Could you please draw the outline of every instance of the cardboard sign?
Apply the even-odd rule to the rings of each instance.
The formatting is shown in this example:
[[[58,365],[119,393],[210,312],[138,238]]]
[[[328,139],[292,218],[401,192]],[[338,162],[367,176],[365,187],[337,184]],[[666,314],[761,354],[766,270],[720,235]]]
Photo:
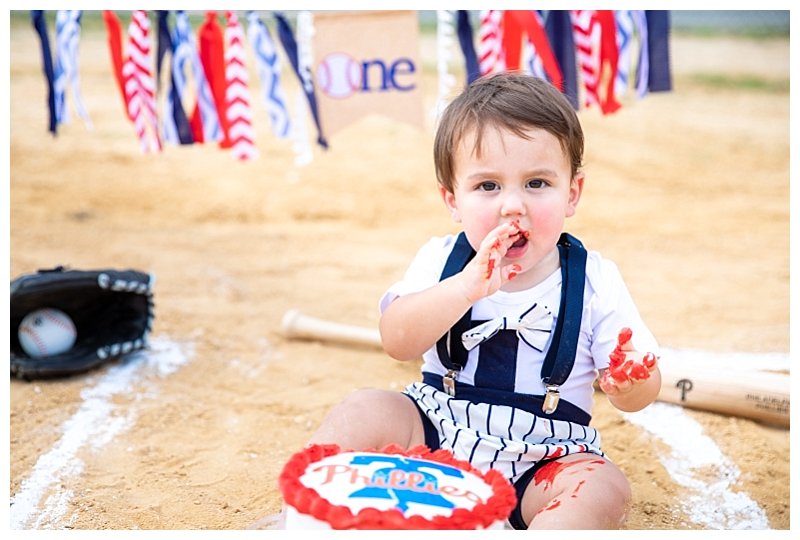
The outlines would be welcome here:
[[[314,81],[323,131],[328,137],[369,114],[379,114],[420,127],[424,126],[424,115],[421,83],[422,71],[417,13],[413,11],[377,11],[373,12],[319,13],[314,14],[313,63]]]

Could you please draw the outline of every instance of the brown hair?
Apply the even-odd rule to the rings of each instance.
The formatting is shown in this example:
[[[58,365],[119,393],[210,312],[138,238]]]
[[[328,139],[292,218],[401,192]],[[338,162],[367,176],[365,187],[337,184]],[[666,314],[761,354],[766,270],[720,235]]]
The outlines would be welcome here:
[[[455,186],[453,155],[467,133],[475,129],[475,152],[479,154],[482,134],[487,127],[507,129],[519,136],[527,138],[525,131],[531,128],[538,128],[546,130],[558,139],[570,162],[572,178],[577,174],[582,165],[584,146],[583,132],[575,110],[564,95],[546,80],[518,72],[502,72],[476,80],[448,105],[440,120],[434,143],[434,160],[437,179],[440,185],[452,193]]]

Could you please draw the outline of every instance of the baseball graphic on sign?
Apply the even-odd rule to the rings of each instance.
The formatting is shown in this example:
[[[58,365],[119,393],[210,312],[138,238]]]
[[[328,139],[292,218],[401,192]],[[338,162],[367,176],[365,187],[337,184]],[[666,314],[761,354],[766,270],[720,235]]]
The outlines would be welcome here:
[[[18,330],[19,341],[23,350],[31,357],[38,358],[55,355],[68,351],[75,343],[77,335],[76,327],[68,315],[60,310],[52,308],[43,308],[30,313],[23,318]]]
[[[321,91],[332,98],[341,99],[346,98],[358,91],[361,86],[362,81],[360,63],[346,53],[330,53],[319,64],[317,68],[317,83]]]

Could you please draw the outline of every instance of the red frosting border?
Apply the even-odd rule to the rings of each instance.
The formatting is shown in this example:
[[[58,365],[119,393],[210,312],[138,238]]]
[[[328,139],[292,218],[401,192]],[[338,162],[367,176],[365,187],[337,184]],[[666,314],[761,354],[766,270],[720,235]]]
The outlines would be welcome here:
[[[333,445],[311,445],[293,455],[285,465],[278,479],[278,483],[286,504],[293,507],[300,513],[310,515],[319,520],[329,523],[332,529],[370,529],[374,530],[393,529],[435,530],[452,529],[470,529],[487,528],[497,521],[506,519],[516,505],[516,492],[505,477],[494,469],[484,473],[472,466],[469,462],[456,459],[450,450],[440,449],[433,452],[423,444],[406,450],[397,445],[389,445],[377,452],[385,454],[425,459],[452,466],[479,476],[491,486],[493,494],[485,503],[478,504],[471,511],[462,508],[454,510],[451,516],[440,516],[430,519],[419,516],[406,517],[397,509],[382,511],[375,509],[363,509],[354,515],[348,507],[334,505],[325,500],[312,488],[307,487],[300,482],[300,478],[305,472],[310,464],[340,453],[340,446]],[[363,452],[376,452],[369,448]]]

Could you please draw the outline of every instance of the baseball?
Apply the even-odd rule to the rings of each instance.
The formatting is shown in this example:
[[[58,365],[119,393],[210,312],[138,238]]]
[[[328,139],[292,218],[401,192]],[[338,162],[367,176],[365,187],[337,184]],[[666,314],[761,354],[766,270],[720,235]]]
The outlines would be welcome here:
[[[344,53],[331,53],[326,56],[318,66],[317,75],[317,82],[321,90],[331,98],[340,99],[346,98],[358,91],[362,83],[361,65],[352,57]]]
[[[68,351],[75,343],[77,335],[76,327],[68,315],[60,310],[52,308],[44,308],[32,312],[24,317],[19,327],[18,334],[20,344],[22,348],[29,356],[37,358],[55,355]]]

